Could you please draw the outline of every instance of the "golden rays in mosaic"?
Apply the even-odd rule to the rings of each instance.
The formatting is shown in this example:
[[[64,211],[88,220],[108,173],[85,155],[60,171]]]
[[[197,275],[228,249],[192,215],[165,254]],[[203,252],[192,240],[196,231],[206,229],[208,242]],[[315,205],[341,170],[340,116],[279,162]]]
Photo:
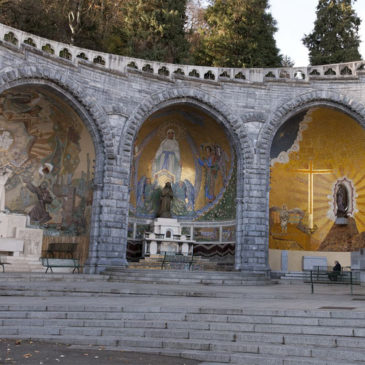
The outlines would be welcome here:
[[[364,232],[365,225],[365,133],[362,127],[353,119],[341,112],[327,108],[317,108],[307,111],[306,119],[310,118],[307,129],[302,132],[302,139],[299,143],[299,149],[288,154],[289,159],[287,163],[275,162],[271,168],[270,215],[270,248],[291,249],[318,250],[335,223],[336,217],[336,200],[335,187],[338,182],[345,181],[349,189],[350,204],[349,217],[354,218],[358,232]]]

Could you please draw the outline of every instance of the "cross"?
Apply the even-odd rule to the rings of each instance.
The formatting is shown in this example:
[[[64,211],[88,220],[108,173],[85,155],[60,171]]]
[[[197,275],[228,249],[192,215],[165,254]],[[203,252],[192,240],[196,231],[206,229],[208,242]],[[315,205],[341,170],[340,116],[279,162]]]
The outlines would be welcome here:
[[[320,169],[314,170],[313,166],[313,162],[311,159],[309,162],[309,168],[307,169],[301,169],[293,170],[293,172],[305,173],[308,174],[308,217],[309,221],[308,224],[310,229],[313,229],[313,206],[314,208],[313,199],[314,193],[313,182],[313,178],[315,174],[328,174],[333,172],[333,170],[327,169]]]

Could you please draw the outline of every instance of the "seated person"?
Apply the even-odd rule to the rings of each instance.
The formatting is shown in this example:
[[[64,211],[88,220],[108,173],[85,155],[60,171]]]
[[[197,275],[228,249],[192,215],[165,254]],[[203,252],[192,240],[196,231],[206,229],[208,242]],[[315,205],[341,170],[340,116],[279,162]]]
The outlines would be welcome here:
[[[335,267],[334,265],[333,270],[332,272],[328,274],[329,279],[332,281],[337,281],[338,276],[341,274],[342,268],[338,260],[335,261]]]

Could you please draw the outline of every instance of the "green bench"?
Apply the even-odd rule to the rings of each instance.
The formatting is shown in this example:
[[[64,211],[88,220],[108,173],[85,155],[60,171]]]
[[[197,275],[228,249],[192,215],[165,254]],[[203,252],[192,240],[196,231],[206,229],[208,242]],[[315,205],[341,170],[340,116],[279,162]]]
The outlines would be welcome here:
[[[80,261],[77,259],[70,259],[66,258],[64,259],[52,258],[44,257],[46,258],[41,258],[42,266],[47,268],[46,269],[45,273],[47,273],[49,269],[53,274],[53,268],[73,268],[72,274],[73,272],[74,274],[76,270],[79,274],[82,267],[80,265]]]
[[[361,285],[360,278],[360,272],[355,272],[349,269],[338,272],[333,271],[332,269],[325,266],[318,266],[307,272],[304,278],[304,281],[311,284],[311,289],[312,295],[314,292],[314,284],[332,284],[349,285],[351,294],[353,294],[353,285]]]
[[[2,272],[5,272],[5,265],[10,265],[11,263],[6,262],[2,261],[2,257],[0,255],[0,266],[2,266]]]
[[[185,270],[191,270],[193,265],[193,255],[186,255],[186,256],[179,253],[173,252],[167,252],[167,250],[164,254],[163,262],[162,263],[161,267],[162,271],[166,266],[170,266],[171,268],[171,264],[179,264],[183,265]]]

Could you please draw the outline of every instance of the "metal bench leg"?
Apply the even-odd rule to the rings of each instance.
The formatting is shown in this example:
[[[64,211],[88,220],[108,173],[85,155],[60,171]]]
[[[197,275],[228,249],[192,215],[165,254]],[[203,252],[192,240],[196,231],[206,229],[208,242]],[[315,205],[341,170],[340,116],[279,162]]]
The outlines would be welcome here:
[[[0,265],[2,265],[2,272],[5,272],[5,266],[2,262]]]
[[[351,295],[353,295],[353,284],[352,275],[352,271],[350,271],[350,287]]]

